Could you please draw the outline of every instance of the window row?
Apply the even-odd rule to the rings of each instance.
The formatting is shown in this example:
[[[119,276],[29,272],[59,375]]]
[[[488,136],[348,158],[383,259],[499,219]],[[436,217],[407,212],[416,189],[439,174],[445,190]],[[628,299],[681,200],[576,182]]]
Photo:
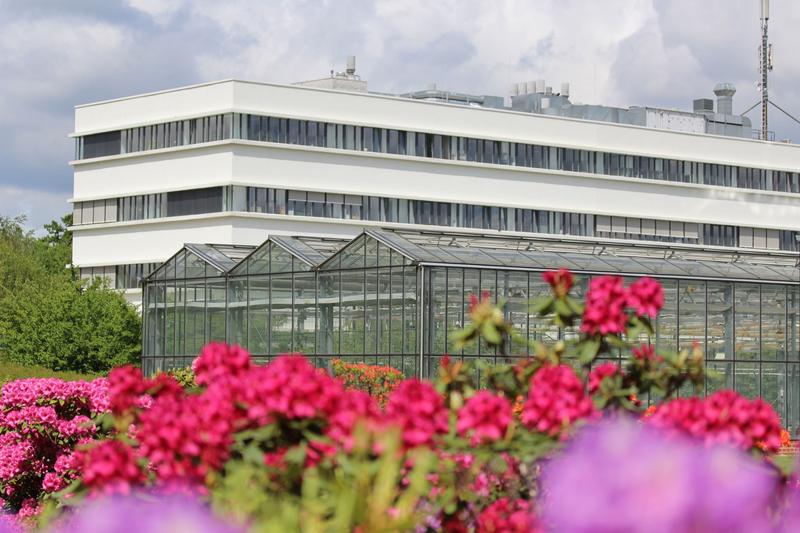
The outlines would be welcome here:
[[[137,264],[129,264],[110,266],[84,267],[80,267],[80,278],[87,281],[96,278],[107,278],[109,286],[119,289],[131,289],[140,288],[142,280],[155,270],[161,263],[139,263]]]
[[[131,196],[113,199],[79,202],[75,202],[73,213],[73,225],[80,225],[122,221],[145,220],[166,217],[213,213],[223,211],[225,192],[229,189],[222,187],[213,187],[209,188]]]
[[[229,139],[238,139],[442,159],[637,178],[787,192],[800,193],[800,173],[614,153],[419,132],[235,113],[211,116],[83,136],[76,139],[76,160]]]
[[[368,196],[240,186],[227,186],[75,203],[74,225],[232,211],[399,223],[492,230],[652,241],[777,250],[797,251],[799,246],[793,231],[729,226],[562,212]]]

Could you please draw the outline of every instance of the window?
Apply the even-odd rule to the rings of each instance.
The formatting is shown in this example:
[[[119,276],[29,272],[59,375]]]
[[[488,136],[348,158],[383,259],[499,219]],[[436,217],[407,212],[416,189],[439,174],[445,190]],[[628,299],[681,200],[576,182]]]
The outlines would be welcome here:
[[[218,212],[222,211],[222,187],[213,187],[210,188],[171,192],[167,193],[167,216],[180,216],[207,213]]]
[[[83,153],[81,158],[85,159],[121,154],[121,131],[112,131],[110,132],[100,133],[92,135],[87,135],[82,138],[83,146]]]

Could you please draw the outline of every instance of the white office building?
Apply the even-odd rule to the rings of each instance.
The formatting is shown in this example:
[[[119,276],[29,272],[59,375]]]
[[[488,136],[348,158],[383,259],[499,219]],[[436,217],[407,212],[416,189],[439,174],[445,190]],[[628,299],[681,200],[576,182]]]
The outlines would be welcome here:
[[[206,258],[219,276],[268,239],[285,244],[293,240],[322,254],[306,262],[307,270],[318,270],[335,246],[363,234],[388,246],[395,237],[437,254],[442,272],[460,269],[463,294],[469,269],[492,268],[497,293],[503,292],[498,272],[533,272],[566,265],[588,275],[606,272],[659,277],[667,289],[667,317],[659,333],[671,349],[702,341],[710,359],[736,388],[767,396],[794,422],[800,421],[800,349],[798,345],[798,233],[800,229],[800,145],[752,140],[749,119],[733,114],[733,86],[717,85],[717,101],[697,99],[691,112],[642,107],[625,109],[572,104],[566,84],[557,92],[540,81],[515,84],[508,98],[429,89],[401,95],[372,93],[352,69],[328,78],[292,85],[226,80],[83,105],[75,109],[74,212],[74,262],[84,276],[106,275],[135,302],[142,302],[141,280],[187,244],[205,244]],[[414,342],[398,349],[414,363],[398,363],[407,371],[426,374],[430,358],[448,348],[438,334],[463,322],[463,307],[452,317],[449,304],[435,310],[437,283],[453,284],[449,274],[437,282],[432,256],[407,252],[405,259],[428,270],[420,272]],[[356,350],[342,346],[346,324],[358,323],[364,336],[371,326],[363,308],[356,319],[337,310],[335,348],[330,332],[320,335],[321,311],[311,309],[301,329],[312,333],[311,350],[320,356],[378,354],[381,344],[363,344]],[[185,363],[195,344],[174,344],[175,328],[157,334],[145,313],[145,357],[161,357],[149,370]],[[538,250],[548,259],[527,264],[496,259],[509,249],[519,252]],[[221,333],[205,322],[199,340],[232,336],[231,318],[222,319]],[[250,351],[269,356],[277,349],[309,348],[293,341]],[[531,296],[533,275],[527,274],[527,289],[513,297]],[[453,252],[476,249],[474,261]]]

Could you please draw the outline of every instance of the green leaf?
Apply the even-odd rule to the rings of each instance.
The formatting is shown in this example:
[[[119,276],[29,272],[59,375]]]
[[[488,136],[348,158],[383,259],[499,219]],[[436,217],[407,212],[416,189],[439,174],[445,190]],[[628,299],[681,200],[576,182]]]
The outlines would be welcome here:
[[[797,466],[797,462],[795,456],[781,455],[777,455],[773,457],[773,461],[776,466],[784,476],[788,477],[793,474]]]
[[[483,336],[487,343],[494,345],[498,345],[502,343],[502,337],[501,335],[493,323],[486,322],[481,325],[481,335]]]
[[[601,345],[601,338],[589,338],[582,341],[579,346],[579,360],[581,364],[586,365],[590,364],[596,357]]]

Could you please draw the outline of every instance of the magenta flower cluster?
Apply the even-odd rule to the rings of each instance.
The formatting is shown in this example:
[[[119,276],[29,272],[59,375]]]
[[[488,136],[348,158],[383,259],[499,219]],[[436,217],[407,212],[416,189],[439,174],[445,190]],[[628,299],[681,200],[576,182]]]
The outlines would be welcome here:
[[[87,442],[97,433],[90,417],[109,410],[108,384],[104,378],[89,382],[67,382],[57,379],[22,379],[5,384],[0,395],[0,499],[5,507],[14,511],[21,517],[34,515],[38,508],[37,498],[41,493],[59,491],[79,475],[79,470],[75,468],[74,449],[81,443]]]
[[[664,305],[663,289],[657,281],[647,277],[641,278],[631,284],[628,288],[624,287],[623,278],[616,276],[599,276],[593,278],[590,282],[580,329],[584,333],[591,335],[619,335],[623,333],[629,320],[628,309],[632,310],[637,316],[643,317],[654,318]]]
[[[502,439],[513,419],[511,403],[505,398],[484,390],[478,392],[468,399],[463,407],[458,413],[457,431],[464,437],[468,437],[473,445],[490,443]]]
[[[722,390],[703,398],[692,397],[675,399],[658,406],[653,414],[645,420],[653,426],[691,436],[703,440],[709,444],[726,444],[745,450],[756,448],[775,453],[781,446],[781,427],[780,420],[772,405],[759,398],[752,400],[742,396],[732,390]]]
[[[528,396],[524,404],[521,419],[522,423],[530,429],[553,436],[559,435],[566,436],[565,430],[578,420],[595,416],[596,412],[591,399],[585,392],[583,384],[573,369],[569,366],[562,364],[554,366],[544,366],[535,373],[531,379]]]

